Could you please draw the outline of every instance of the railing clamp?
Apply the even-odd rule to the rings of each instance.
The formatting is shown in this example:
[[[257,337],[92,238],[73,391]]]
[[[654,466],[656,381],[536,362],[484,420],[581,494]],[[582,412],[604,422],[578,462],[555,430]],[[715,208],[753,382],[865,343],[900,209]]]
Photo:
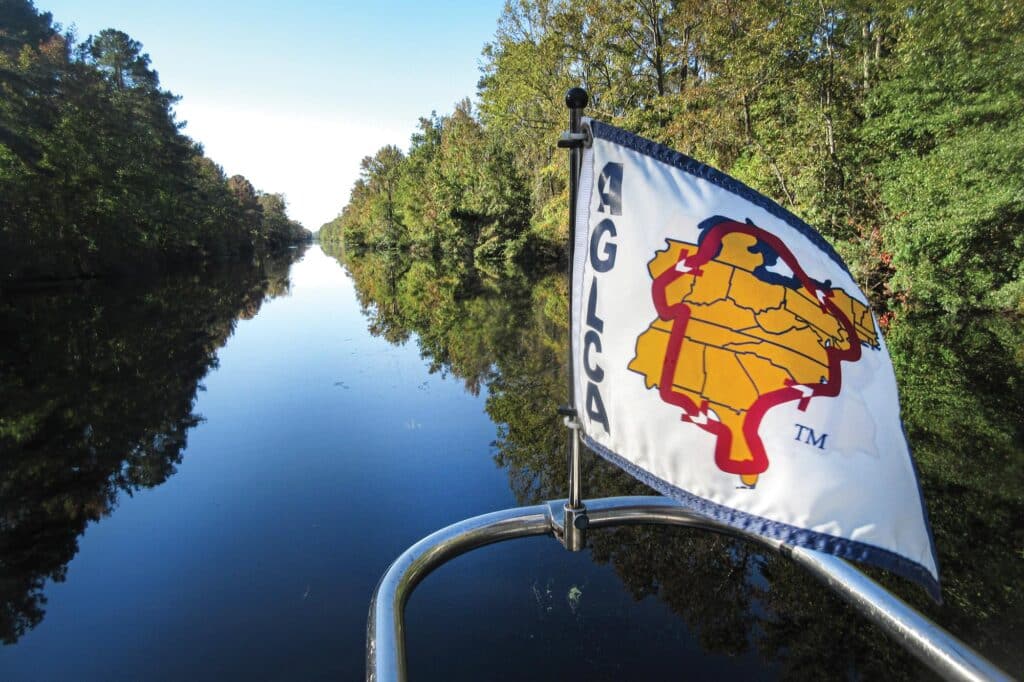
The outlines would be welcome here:
[[[562,509],[562,522],[560,530],[556,523],[555,536],[569,552],[581,552],[586,546],[586,531],[590,524],[587,507],[581,504],[578,508],[571,508],[567,502]]]

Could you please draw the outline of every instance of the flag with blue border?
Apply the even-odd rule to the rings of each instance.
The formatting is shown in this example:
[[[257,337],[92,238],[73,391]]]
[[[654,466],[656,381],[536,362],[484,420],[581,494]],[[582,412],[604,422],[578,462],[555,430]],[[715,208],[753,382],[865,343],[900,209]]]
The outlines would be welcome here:
[[[576,404],[585,445],[668,497],[719,521],[786,542],[881,566],[922,584],[938,600],[938,567],[927,516],[901,420],[895,375],[883,337],[867,300],[838,254],[814,229],[782,207],[734,179],[673,150],[595,120],[586,120],[594,142],[584,150],[576,215],[572,330]]]

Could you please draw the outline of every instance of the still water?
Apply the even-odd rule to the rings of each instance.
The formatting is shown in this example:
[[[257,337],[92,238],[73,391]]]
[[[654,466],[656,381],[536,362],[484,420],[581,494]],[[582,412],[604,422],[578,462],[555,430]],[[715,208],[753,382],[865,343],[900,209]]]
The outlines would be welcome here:
[[[409,545],[439,527],[476,514],[564,495],[563,433],[553,412],[564,393],[565,284],[558,275],[491,274],[386,256],[344,260],[313,247],[289,260],[129,287],[95,284],[82,289],[8,294],[0,300],[0,641],[0,678],[7,680],[267,679],[360,679],[363,674],[365,623],[370,595],[387,564]],[[837,677],[919,677],[927,674],[853,613],[782,561],[733,541],[683,530],[622,529],[592,534],[588,551],[571,555],[548,537],[497,545],[462,556],[420,585],[407,608],[411,680],[554,679],[576,673],[590,679]],[[1023,335],[1016,321],[985,319],[952,330],[949,321],[924,321],[891,330],[908,424],[936,534],[946,604],[934,607],[917,588],[882,575],[885,584],[1012,672],[1020,675],[1021,579]],[[645,494],[643,487],[592,457],[586,471],[586,494]]]

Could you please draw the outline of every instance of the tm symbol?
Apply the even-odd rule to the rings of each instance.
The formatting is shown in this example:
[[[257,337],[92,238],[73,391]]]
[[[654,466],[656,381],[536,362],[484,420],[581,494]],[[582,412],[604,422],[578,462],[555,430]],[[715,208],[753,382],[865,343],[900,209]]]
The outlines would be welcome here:
[[[799,424],[795,424],[797,431],[795,440],[801,442],[817,447],[823,451],[825,448],[825,444],[828,434],[822,433],[818,438],[812,428]]]

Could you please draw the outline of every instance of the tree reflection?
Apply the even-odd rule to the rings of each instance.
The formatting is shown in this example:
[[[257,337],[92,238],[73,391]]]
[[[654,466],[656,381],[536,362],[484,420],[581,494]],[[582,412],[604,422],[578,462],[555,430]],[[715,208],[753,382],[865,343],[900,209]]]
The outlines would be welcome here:
[[[889,332],[888,341],[898,374],[906,427],[918,464],[938,548],[946,603],[937,607],[915,586],[882,572],[866,569],[875,579],[1010,671],[1024,667],[1014,634],[1024,625],[1020,595],[1024,468],[1024,336],[1019,320],[997,317],[969,318],[900,319]],[[511,272],[492,279],[470,269],[372,254],[350,255],[335,253],[351,274],[372,332],[394,342],[405,342],[415,333],[421,352],[435,370],[460,376],[471,390],[487,389],[486,409],[497,426],[495,461],[508,472],[512,489],[520,505],[564,497],[566,483],[565,432],[554,409],[565,400],[566,287],[564,274]],[[636,599],[655,594],[681,616],[708,651],[736,655],[754,649],[785,677],[919,677],[924,671],[879,631],[787,561],[738,541],[694,531],[652,527],[607,529],[589,534],[593,560],[610,563]],[[584,490],[589,497],[651,493],[649,489],[594,455],[586,458]]]
[[[301,252],[295,251],[277,260],[141,284],[92,283],[71,289],[0,293],[0,515],[0,641],[11,644],[42,621],[46,600],[42,590],[48,580],[62,581],[87,524],[111,513],[120,494],[158,485],[174,474],[187,442],[188,431],[202,419],[192,411],[199,382],[217,362],[215,354],[233,332],[237,320],[254,316],[264,300],[287,292],[289,263]]]

